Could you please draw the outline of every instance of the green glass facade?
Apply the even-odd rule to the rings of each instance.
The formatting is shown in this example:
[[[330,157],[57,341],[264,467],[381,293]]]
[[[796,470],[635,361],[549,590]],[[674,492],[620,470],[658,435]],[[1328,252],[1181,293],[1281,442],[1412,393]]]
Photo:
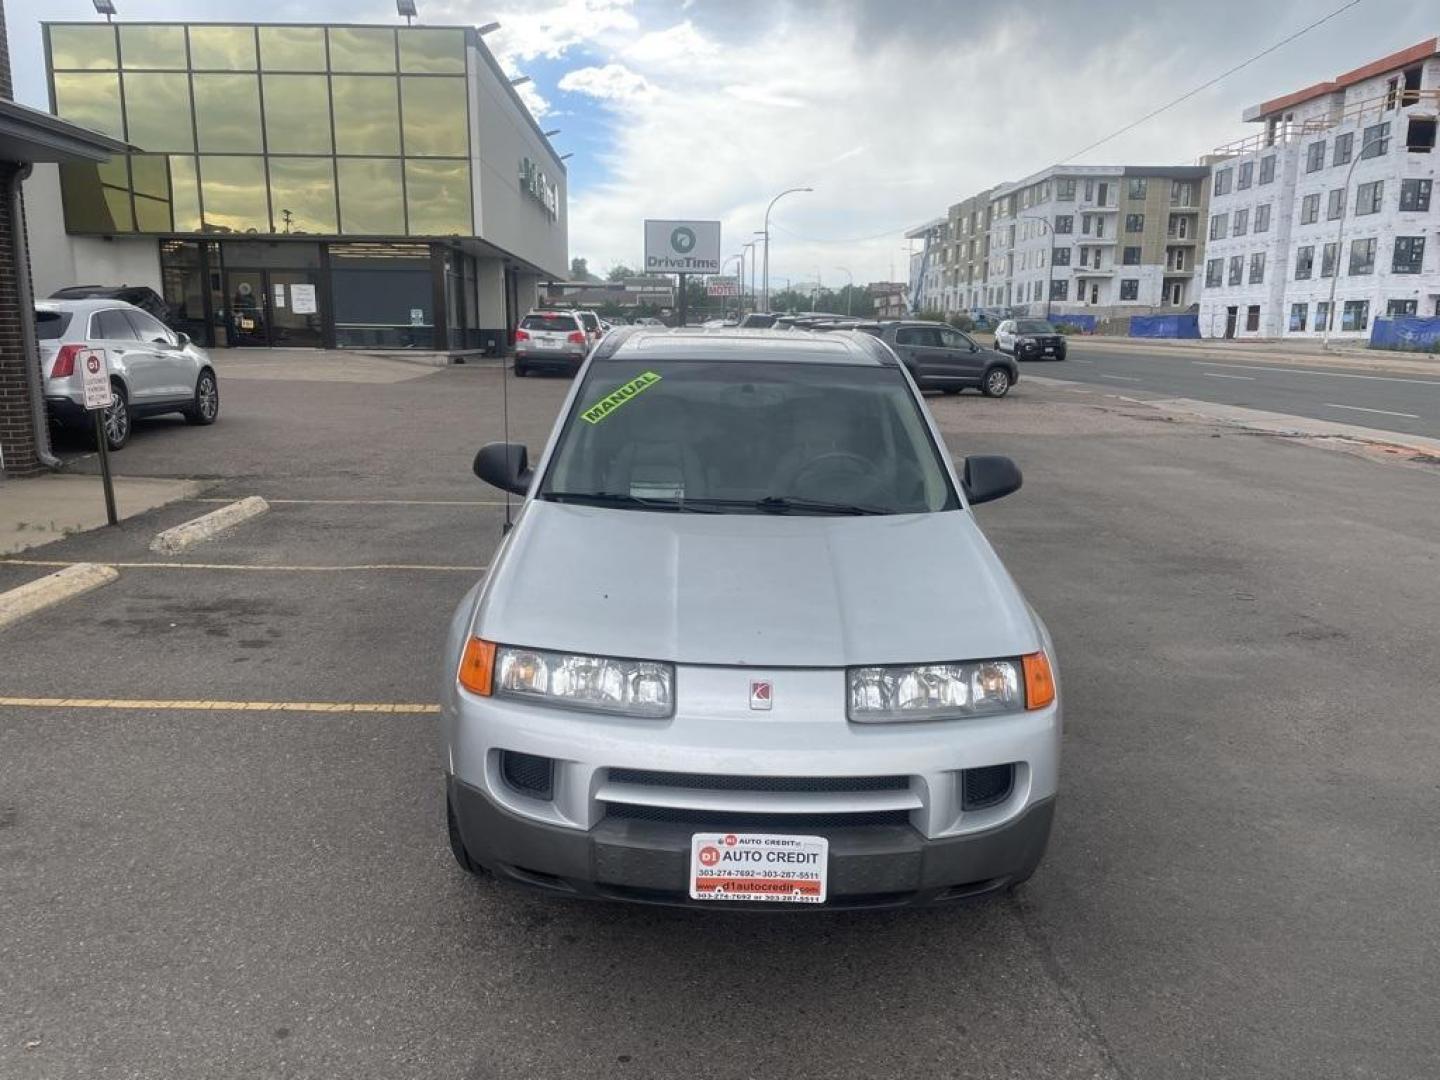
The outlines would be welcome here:
[[[447,237],[474,233],[465,29],[457,28],[85,23],[45,25],[52,108],[59,116],[129,142],[136,152],[103,166],[66,166],[60,175],[67,231],[74,234],[151,234],[179,236]]]

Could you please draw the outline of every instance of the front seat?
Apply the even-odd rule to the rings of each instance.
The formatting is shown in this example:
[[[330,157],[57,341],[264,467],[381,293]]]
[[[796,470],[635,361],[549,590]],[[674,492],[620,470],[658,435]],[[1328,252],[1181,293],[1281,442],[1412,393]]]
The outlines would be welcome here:
[[[695,434],[682,407],[662,400],[636,401],[627,407],[632,411],[615,433],[625,441],[612,459],[606,472],[603,490],[617,494],[627,494],[637,498],[676,499],[704,497],[704,470],[691,442]]]

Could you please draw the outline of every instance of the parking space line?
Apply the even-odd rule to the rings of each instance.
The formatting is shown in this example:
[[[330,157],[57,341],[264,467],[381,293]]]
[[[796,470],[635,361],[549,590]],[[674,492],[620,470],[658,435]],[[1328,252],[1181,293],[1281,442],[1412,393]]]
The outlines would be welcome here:
[[[276,712],[419,715],[439,713],[438,704],[418,703],[238,701],[193,699],[131,699],[20,697],[0,697],[0,707],[13,708],[145,710],[220,712]]]
[[[486,571],[487,565],[396,564],[302,565],[272,565],[150,561],[146,562],[105,562],[99,565],[120,569],[170,569],[298,573],[311,572],[413,571],[418,572],[453,572],[476,573]],[[10,565],[44,567],[67,567],[87,564],[73,561],[14,558],[0,558],[0,565]]]
[[[1137,382],[1142,380],[1138,379],[1140,378],[1119,376],[1105,373],[1101,373],[1100,377],[1117,381]]]
[[[1248,381],[1255,381],[1255,377],[1251,376],[1242,376],[1223,373],[1211,372],[1202,373],[1207,377]]]
[[[1418,415],[1387,410],[1332,403],[1325,403],[1325,407],[1355,411],[1403,418],[1418,419]]]
[[[455,506],[466,507],[485,506],[502,507],[507,504],[502,500],[454,500],[380,499],[270,498],[266,500],[270,505],[341,505],[374,506]],[[206,497],[188,500],[199,503],[230,503],[231,499]]]

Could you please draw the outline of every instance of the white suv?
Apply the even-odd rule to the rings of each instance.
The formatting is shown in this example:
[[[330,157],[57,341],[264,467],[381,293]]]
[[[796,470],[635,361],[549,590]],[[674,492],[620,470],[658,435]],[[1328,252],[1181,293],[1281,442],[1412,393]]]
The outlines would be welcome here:
[[[1015,885],[1033,873],[1048,842],[1058,783],[1061,713],[1051,639],[980,531],[970,507],[1019,489],[1020,471],[1005,457],[968,457],[958,475],[911,377],[888,348],[866,334],[635,330],[610,336],[589,360],[533,471],[525,446],[492,443],[475,457],[479,477],[526,500],[484,577],[461,603],[450,626],[440,701],[450,845],[460,866],[564,895],[717,906],[873,907],[956,899]]]

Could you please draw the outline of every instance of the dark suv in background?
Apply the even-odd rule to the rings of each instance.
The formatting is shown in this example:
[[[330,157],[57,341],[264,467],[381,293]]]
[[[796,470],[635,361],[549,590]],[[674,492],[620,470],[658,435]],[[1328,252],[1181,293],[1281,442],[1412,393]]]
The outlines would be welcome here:
[[[174,330],[183,330],[172,319],[168,305],[154,290],[146,286],[128,286],[79,285],[60,288],[52,293],[50,299],[63,300],[96,299],[118,300],[133,305],[148,313]]]
[[[1009,357],[980,345],[964,333],[944,323],[915,320],[863,322],[852,328],[879,338],[896,353],[921,390],[937,389],[953,395],[968,387],[979,389],[988,397],[1003,397],[1019,379],[1018,364]]]

